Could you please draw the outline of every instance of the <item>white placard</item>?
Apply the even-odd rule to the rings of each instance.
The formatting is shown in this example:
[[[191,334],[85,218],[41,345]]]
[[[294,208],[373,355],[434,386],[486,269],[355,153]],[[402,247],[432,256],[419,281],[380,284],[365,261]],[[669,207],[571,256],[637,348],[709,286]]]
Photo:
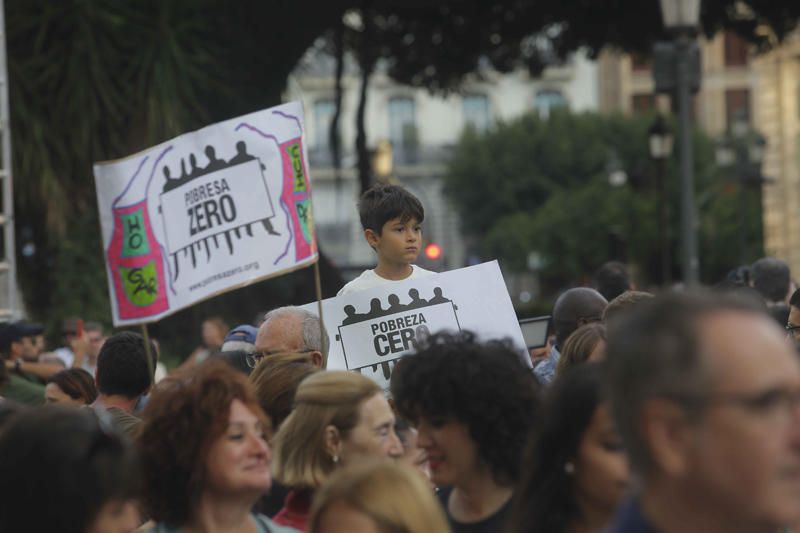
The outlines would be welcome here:
[[[331,341],[327,368],[355,370],[370,377],[387,389],[391,371],[397,359],[415,348],[415,341],[418,336],[445,330],[451,331],[468,330],[476,333],[481,340],[510,338],[522,354],[525,350],[525,342],[497,261],[382,286],[329,299],[323,301],[323,319]],[[319,311],[315,302],[302,307],[315,314]]]
[[[122,160],[96,164],[94,170],[114,325],[151,322],[212,296],[269,277],[279,275],[313,263],[318,258],[311,212],[311,186],[303,137],[303,117],[301,104],[294,102],[209,126],[183,135]]]

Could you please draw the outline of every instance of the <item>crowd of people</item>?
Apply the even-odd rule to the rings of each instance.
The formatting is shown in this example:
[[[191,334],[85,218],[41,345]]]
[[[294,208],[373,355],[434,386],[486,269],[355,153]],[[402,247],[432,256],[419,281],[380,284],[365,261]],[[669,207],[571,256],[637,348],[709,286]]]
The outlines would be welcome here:
[[[159,378],[158,344],[126,330],[104,337],[102,328],[74,321],[64,324],[64,348],[48,353],[39,339],[42,327],[22,321],[0,327],[0,497],[0,531],[98,533],[151,532],[474,533],[492,532],[577,533],[608,531],[615,533],[776,533],[800,530],[800,290],[793,290],[789,269],[781,260],[765,258],[705,290],[666,290],[658,294],[636,290],[623,264],[611,263],[600,268],[592,286],[567,289],[554,302],[548,347],[529,351],[505,339],[482,339],[469,332],[433,332],[394,365],[389,391],[360,373],[327,368],[330,339],[318,316],[298,307],[281,307],[266,314],[260,324],[243,324],[229,330],[221,320],[207,320],[202,327],[204,346],[168,375]],[[395,186],[374,189],[362,201],[362,219],[380,266],[346,289],[430,274],[407,268],[418,252],[423,211],[415,198]]]

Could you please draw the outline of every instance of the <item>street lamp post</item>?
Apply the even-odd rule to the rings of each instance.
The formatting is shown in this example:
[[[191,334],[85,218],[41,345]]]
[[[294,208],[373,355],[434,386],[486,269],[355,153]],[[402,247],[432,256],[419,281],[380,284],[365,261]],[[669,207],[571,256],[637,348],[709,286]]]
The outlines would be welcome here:
[[[668,197],[666,189],[666,164],[672,152],[673,144],[673,136],[662,115],[659,114],[656,120],[649,130],[649,149],[651,158],[657,162],[657,181],[659,201],[659,242],[662,284],[666,286],[670,283],[670,275],[671,265],[669,239],[669,224]]]
[[[675,35],[675,77],[678,108],[681,206],[682,266],[684,282],[689,286],[699,285],[699,264],[697,242],[696,208],[694,192],[693,159],[690,118],[691,76],[690,65],[694,32],[699,20],[700,0],[660,0],[662,16],[666,28]]]

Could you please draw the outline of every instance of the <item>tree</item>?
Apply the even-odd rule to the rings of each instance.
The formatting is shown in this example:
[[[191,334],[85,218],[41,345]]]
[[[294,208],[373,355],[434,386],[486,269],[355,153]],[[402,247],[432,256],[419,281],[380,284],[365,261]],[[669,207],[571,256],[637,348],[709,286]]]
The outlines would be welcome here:
[[[466,75],[479,75],[488,68],[504,73],[523,66],[536,76],[548,65],[565,61],[571,53],[583,47],[594,58],[606,46],[648,55],[656,38],[666,39],[658,2],[635,0],[551,0],[532,2],[513,0],[432,1],[365,0],[350,6],[359,12],[358,22],[345,27],[345,42],[359,60],[363,73],[360,109],[366,104],[366,83],[377,58],[382,58],[388,66],[388,74],[398,82],[439,92],[458,91]],[[800,3],[764,0],[703,0],[700,30],[709,37],[724,29],[732,30],[763,51],[770,49],[796,28],[800,15]],[[357,123],[359,174],[362,190],[370,184],[371,178],[364,120],[362,114]]]
[[[542,274],[557,286],[573,283],[590,274],[603,262],[612,259],[626,260],[638,266],[647,281],[658,282],[658,199],[655,189],[655,168],[648,155],[647,131],[653,117],[627,118],[620,115],[574,114],[561,110],[544,119],[532,114],[498,126],[482,136],[467,129],[456,149],[445,179],[448,193],[460,210],[465,230],[478,241],[481,252],[488,257],[498,257],[513,271],[526,271],[528,254],[535,251],[544,259]],[[742,226],[737,221],[736,197],[722,193],[729,184],[722,180],[714,163],[711,142],[703,133],[695,132],[695,170],[701,207],[701,238],[704,245],[701,263],[705,280],[715,281],[738,262],[737,232]],[[668,178],[670,203],[678,204],[678,165],[673,161]],[[745,229],[755,235],[760,227],[760,213],[751,210],[747,212]],[[609,173],[622,169],[627,173],[628,184],[615,188],[609,182]],[[679,230],[678,213],[673,212],[670,223],[673,249],[677,250]],[[751,251],[754,260],[762,251],[759,242]]]
[[[54,331],[63,316],[80,315],[109,322],[110,316],[92,173],[92,162],[123,157],[171,137],[220,120],[279,103],[288,74],[311,42],[343,13],[343,3],[322,3],[309,12],[300,4],[243,0],[232,3],[215,0],[146,0],[136,3],[107,0],[49,2],[45,0],[13,0],[6,2],[16,215],[19,247],[28,245],[18,264],[26,306],[35,317],[47,321]],[[286,277],[234,292],[171,317],[159,324],[177,343],[167,349],[186,354],[199,336],[196,326],[208,314],[223,314],[234,320],[250,322],[255,313],[283,303],[313,300],[313,282],[310,272],[298,272]],[[342,284],[337,271],[323,258],[323,286],[330,295]],[[304,23],[288,27],[285,21],[302,19]]]
[[[582,46],[596,52],[604,45],[646,50],[648,36],[658,34],[661,23],[655,2],[632,0],[552,0],[530,3],[509,0],[457,2],[442,0],[328,0],[324,2],[248,0],[148,0],[121,2],[114,0],[9,0],[5,1],[13,146],[16,218],[19,246],[35,245],[37,253],[20,258],[20,275],[28,309],[37,317],[50,317],[53,324],[68,311],[107,316],[107,309],[88,307],[88,302],[98,302],[105,288],[91,168],[94,161],[118,158],[203,125],[279,103],[287,78],[303,53],[322,35],[335,30],[339,58],[346,45],[363,55],[365,66],[383,58],[396,80],[439,91],[456,90],[466,74],[479,72],[482,60],[501,72],[525,64],[534,71]],[[744,3],[732,0],[707,0],[703,3],[705,32],[731,27],[765,47],[776,39],[762,39],[761,21],[779,38],[796,26],[800,4],[749,0],[752,17],[736,17],[732,7]],[[347,11],[359,12],[368,22],[343,28],[341,18]],[[267,287],[287,284],[301,291],[307,285],[295,277],[272,282]],[[285,291],[261,289],[263,298],[249,307],[266,306],[270,296]],[[332,277],[326,288],[339,284],[334,269],[323,269],[323,275]],[[235,294],[214,300],[216,310],[220,301],[240,301],[243,296]],[[361,142],[363,162],[368,147]],[[242,310],[242,305],[231,304],[229,309]],[[190,312],[208,312],[204,306]]]

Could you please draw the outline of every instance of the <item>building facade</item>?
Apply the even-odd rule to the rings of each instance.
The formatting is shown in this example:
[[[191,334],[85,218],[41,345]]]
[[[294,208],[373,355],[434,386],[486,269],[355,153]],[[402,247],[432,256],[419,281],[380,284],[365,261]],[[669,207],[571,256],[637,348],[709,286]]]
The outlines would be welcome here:
[[[700,39],[702,70],[701,88],[694,97],[692,105],[693,119],[712,137],[720,136],[731,128],[736,120],[744,120],[767,140],[762,172],[767,181],[762,187],[763,229],[766,254],[785,259],[795,273],[800,273],[800,168],[798,164],[800,137],[800,35],[792,35],[780,46],[765,54],[755,54],[751,46],[733,33],[718,33],[713,39]],[[649,61],[635,56],[607,51],[599,57],[600,109],[607,112],[618,111],[632,114],[657,110],[669,113],[670,99],[666,96],[653,94],[654,84]]]
[[[563,65],[548,68],[540,78],[534,78],[522,71],[502,74],[486,69],[466,81],[460,92],[436,96],[426,90],[402,85],[391,80],[380,65],[370,79],[365,119],[368,146],[372,149],[391,147],[390,181],[400,183],[420,198],[426,210],[423,234],[426,241],[438,244],[442,251],[441,259],[430,261],[421,256],[420,264],[438,270],[459,268],[470,263],[470,246],[461,234],[459,217],[443,190],[443,181],[450,155],[465,127],[469,125],[482,132],[498,121],[511,120],[534,109],[545,117],[554,106],[567,106],[574,110],[598,110],[597,65],[578,53]],[[355,203],[359,195],[355,153],[356,115],[359,102],[360,72],[347,60],[343,82],[343,97],[339,131],[342,145],[342,163],[338,176],[333,166],[328,130],[335,110],[334,62],[330,57],[312,49],[298,66],[290,79],[285,99],[302,101],[305,109],[307,142],[313,185],[314,217],[321,248],[349,277],[375,264],[374,253],[364,241]]]

